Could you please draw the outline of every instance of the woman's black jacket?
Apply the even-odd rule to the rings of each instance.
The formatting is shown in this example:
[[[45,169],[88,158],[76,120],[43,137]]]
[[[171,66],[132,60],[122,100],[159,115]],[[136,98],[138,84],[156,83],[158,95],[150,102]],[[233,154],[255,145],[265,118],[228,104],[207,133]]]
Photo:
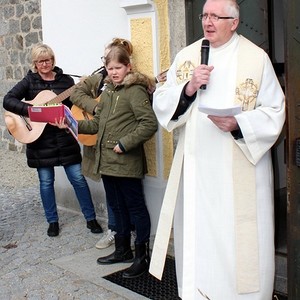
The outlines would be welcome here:
[[[33,168],[58,166],[63,165],[63,166],[80,163],[82,158],[81,157],[80,146],[71,133],[63,129],[47,124],[43,132],[37,140],[27,145],[26,152],[28,166]],[[28,111],[27,109],[30,104],[26,103],[26,101],[34,99],[38,93],[44,90],[51,90],[57,95],[74,85],[74,81],[70,76],[63,74],[63,70],[55,66],[54,71],[56,74],[54,81],[44,81],[39,74],[31,71],[6,94],[3,100],[3,106],[6,110],[22,116],[28,116]],[[72,104],[68,98],[62,102],[71,109]]]

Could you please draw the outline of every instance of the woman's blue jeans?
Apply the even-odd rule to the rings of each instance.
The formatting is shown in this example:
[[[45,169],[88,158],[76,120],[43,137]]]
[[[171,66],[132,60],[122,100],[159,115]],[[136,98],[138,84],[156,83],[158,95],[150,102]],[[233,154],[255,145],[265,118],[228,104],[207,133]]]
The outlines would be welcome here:
[[[68,179],[72,185],[74,189],[75,193],[80,205],[82,212],[87,222],[96,218],[94,206],[91,195],[89,187],[85,178],[81,172],[81,164],[73,164],[71,165],[63,166]],[[48,223],[58,222],[58,216],[57,209],[54,186],[55,176],[55,172],[54,167],[43,167],[41,168],[37,168],[38,175],[40,183],[40,193],[45,213],[46,218]]]

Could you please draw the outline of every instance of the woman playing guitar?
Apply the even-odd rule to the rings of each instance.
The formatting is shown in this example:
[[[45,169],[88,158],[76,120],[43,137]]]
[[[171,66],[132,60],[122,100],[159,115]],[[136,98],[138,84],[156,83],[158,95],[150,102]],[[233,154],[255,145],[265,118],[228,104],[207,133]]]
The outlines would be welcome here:
[[[46,123],[42,132],[31,142],[27,143],[26,153],[28,166],[37,169],[40,185],[40,193],[47,221],[49,225],[47,233],[51,237],[59,235],[59,228],[58,217],[54,187],[54,167],[59,166],[63,166],[67,176],[74,189],[82,211],[87,223],[87,227],[94,233],[101,233],[102,229],[96,220],[95,212],[89,188],[85,179],[81,172],[81,156],[80,147],[76,139],[68,131]],[[21,116],[25,121],[28,117],[28,107],[34,104],[45,104],[45,96],[39,97],[40,94],[44,95],[45,91],[50,96],[49,100],[57,95],[63,93],[74,85],[73,79],[69,76],[64,74],[61,68],[55,66],[55,56],[53,50],[48,46],[44,44],[39,44],[32,49],[32,70],[6,94],[3,100],[3,107],[8,111]],[[61,103],[71,108],[72,102],[67,98]],[[28,133],[34,129],[28,127]]]

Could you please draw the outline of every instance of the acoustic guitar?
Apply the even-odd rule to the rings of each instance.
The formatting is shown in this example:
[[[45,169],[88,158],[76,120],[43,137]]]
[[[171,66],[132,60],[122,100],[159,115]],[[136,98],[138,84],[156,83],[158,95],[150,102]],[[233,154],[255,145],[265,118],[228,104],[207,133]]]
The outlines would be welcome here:
[[[77,121],[82,120],[91,120],[93,119],[93,115],[90,114],[85,111],[79,107],[75,105],[73,105],[71,109],[72,114]],[[97,134],[92,134],[94,135],[88,134],[78,134],[78,138],[79,142],[86,146],[92,146],[96,144],[97,140]],[[100,98],[99,96],[96,100],[99,102]]]
[[[7,128],[11,135],[13,135],[15,139],[22,143],[26,144],[31,143],[38,139],[42,133],[47,123],[37,122],[33,122],[27,117],[21,116],[5,110],[4,117]],[[44,90],[39,93],[33,100],[25,102],[34,105],[55,104],[61,102],[70,96],[75,86],[74,85],[57,96],[54,92],[48,90]]]

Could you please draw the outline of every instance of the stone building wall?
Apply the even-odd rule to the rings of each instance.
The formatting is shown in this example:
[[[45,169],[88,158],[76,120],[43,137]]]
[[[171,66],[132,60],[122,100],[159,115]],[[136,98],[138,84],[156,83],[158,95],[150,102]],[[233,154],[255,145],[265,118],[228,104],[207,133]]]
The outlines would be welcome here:
[[[42,41],[41,5],[40,0],[0,0],[0,113],[0,148],[7,148],[13,150],[23,151],[24,146],[14,140],[14,138],[8,133],[5,125],[3,105],[3,97],[12,87],[26,75],[30,67],[30,52],[33,45]]]

